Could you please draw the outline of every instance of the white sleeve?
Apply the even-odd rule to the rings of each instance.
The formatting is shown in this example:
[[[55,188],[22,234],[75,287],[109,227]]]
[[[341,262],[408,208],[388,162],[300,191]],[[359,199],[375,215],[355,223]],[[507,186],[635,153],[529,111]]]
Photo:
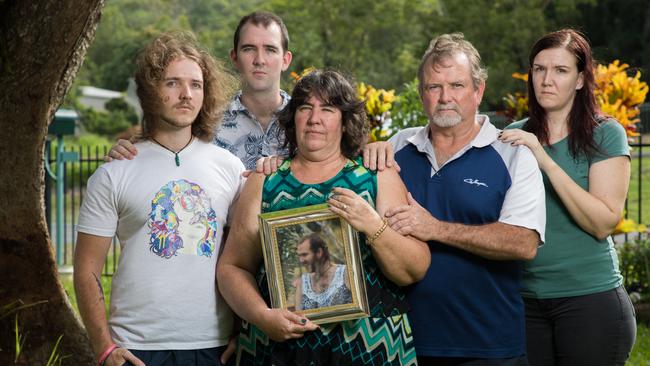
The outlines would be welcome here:
[[[231,201],[230,205],[228,209],[227,220],[227,226],[231,226],[232,222],[231,223],[233,212],[234,204],[239,197],[243,189],[246,179],[241,174],[246,170],[242,162],[237,159],[238,165],[236,165],[236,169],[234,169],[235,173],[233,182],[234,194]]]
[[[394,152],[401,150],[404,146],[408,144],[408,139],[416,134],[423,128],[428,128],[426,127],[410,127],[412,128],[407,128],[399,131],[388,140],[391,144],[393,146]]]
[[[80,209],[78,222],[77,231],[89,234],[106,237],[113,237],[116,233],[118,220],[117,207],[114,189],[112,185],[109,173],[104,168],[100,167],[96,171],[88,180],[86,192]]]
[[[507,169],[510,171],[512,183],[505,197],[503,205],[500,213],[499,222],[528,228],[538,232],[541,240],[540,246],[545,240],[545,226],[546,220],[545,193],[542,175],[538,167],[537,161],[531,151],[526,146],[519,146],[515,159],[510,162],[511,166]]]

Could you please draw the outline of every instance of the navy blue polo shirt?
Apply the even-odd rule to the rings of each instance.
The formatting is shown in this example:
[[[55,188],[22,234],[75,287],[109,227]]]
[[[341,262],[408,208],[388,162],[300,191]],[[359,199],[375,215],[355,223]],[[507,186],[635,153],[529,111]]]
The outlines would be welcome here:
[[[543,242],[545,217],[544,190],[541,175],[534,157],[528,148],[511,146],[497,140],[498,131],[485,116],[479,116],[476,121],[482,125],[478,135],[465,147],[453,156],[442,167],[438,167],[428,133],[428,126],[404,130],[391,139],[396,151],[395,158],[401,168],[401,176],[408,190],[417,202],[439,220],[470,225],[478,225],[498,222],[525,227],[537,231]],[[428,243],[432,255],[431,264],[424,279],[409,287],[408,296],[411,307],[410,317],[418,356],[449,357],[504,358],[525,355],[525,327],[524,306],[520,295],[522,262],[490,260],[434,241]]]

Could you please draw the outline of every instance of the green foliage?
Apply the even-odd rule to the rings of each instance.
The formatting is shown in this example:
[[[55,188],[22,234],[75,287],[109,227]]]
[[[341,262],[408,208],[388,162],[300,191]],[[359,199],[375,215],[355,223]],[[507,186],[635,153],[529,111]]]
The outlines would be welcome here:
[[[411,79],[415,73],[420,55],[428,42],[429,34],[426,30],[438,12],[437,0],[429,0],[416,2],[407,0],[386,0],[382,1],[364,0],[351,2],[346,0],[315,0],[307,2],[276,0],[270,2],[270,8],[283,18],[292,37],[292,48],[295,55],[291,70],[298,72],[310,66],[319,68],[330,67],[355,75],[357,79],[373,85],[378,88],[391,89]]]
[[[70,275],[64,274],[60,276],[60,280],[65,291],[71,304],[73,310],[79,316],[79,311],[78,307],[76,294],[74,288],[73,277]],[[102,288],[106,304],[106,313],[107,317],[109,316],[110,298],[112,282],[112,276],[102,275],[101,278]],[[109,257],[106,262],[109,264],[113,263],[109,253]]]
[[[105,105],[106,110],[113,113],[120,112],[124,113],[124,117],[131,125],[135,125],[138,121],[138,117],[133,107],[126,102],[124,98],[115,98],[108,101]]]
[[[69,136],[64,139],[66,146],[71,146],[89,148],[93,148],[97,147],[101,151],[103,151],[103,148],[112,146],[113,141],[104,136],[99,136],[101,135],[87,133],[79,136]]]
[[[647,366],[650,359],[650,326],[642,323],[637,323],[637,329],[636,340],[629,359],[628,360],[625,365],[628,366]]]
[[[115,98],[106,103],[106,112],[96,110],[92,108],[86,108],[79,106],[77,109],[80,116],[80,121],[86,132],[104,136],[113,137],[119,133],[138,123],[138,117],[134,109],[122,98]]]
[[[17,363],[21,353],[22,352],[25,341],[24,335],[20,334],[18,324],[18,314],[16,314],[15,317],[14,325],[15,341],[15,354],[14,363]]]
[[[9,316],[14,315],[13,330],[15,342],[14,345],[14,364],[22,364],[25,362],[21,360],[21,354],[24,359],[25,351],[25,343],[27,338],[25,334],[22,334],[19,324],[19,317],[18,312],[21,310],[38,305],[45,304],[49,301],[45,300],[39,301],[30,304],[26,304],[21,300],[15,300],[13,302],[0,306],[0,320]],[[58,338],[51,352],[46,366],[60,366],[65,358],[69,357],[69,355],[63,356],[59,353],[58,349],[63,335],[58,337]]]
[[[479,51],[490,74],[482,110],[493,110],[500,107],[502,96],[515,89],[517,82],[510,77],[512,70],[526,69],[529,48],[543,33],[563,27],[581,25],[591,40],[597,57],[603,61],[621,58],[643,68],[649,68],[647,53],[650,43],[650,33],[645,31],[650,13],[643,0],[632,0],[622,3],[612,0],[539,0],[527,1],[505,0],[494,1],[440,0],[361,0],[352,2],[345,0],[244,0],[235,2],[226,0],[112,0],[106,3],[96,36],[78,76],[81,85],[92,85],[113,90],[124,90],[134,70],[134,58],[143,45],[160,32],[172,29],[188,29],[195,32],[199,40],[219,58],[227,60],[234,31],[240,17],[254,10],[270,10],[281,16],[288,27],[294,59],[288,71],[300,71],[310,66],[336,68],[353,75],[359,80],[383,89],[394,89],[414,78],[419,61],[431,38],[442,33],[463,32]],[[639,16],[639,11],[645,12],[646,16]]]
[[[393,134],[402,129],[410,127],[423,126],[428,123],[428,119],[422,108],[421,100],[418,89],[418,81],[416,79],[404,85],[404,89],[399,95],[391,110],[391,124],[390,129]]]
[[[92,108],[79,110],[81,123],[86,132],[107,136],[112,136],[127,129],[131,125],[126,117],[122,112],[112,113],[108,113],[96,110]]]
[[[646,296],[650,295],[650,239],[643,239],[624,243],[618,247],[619,267],[624,279],[624,286],[630,292],[634,291]]]
[[[81,85],[91,85],[113,90],[126,90],[128,78],[133,76],[135,69],[135,59],[140,49],[150,40],[162,32],[176,29],[191,30],[196,34],[199,41],[217,57],[221,59],[227,59],[232,42],[233,33],[240,17],[260,7],[261,0],[234,1],[222,0],[110,0],[105,6],[95,39],[90,47],[85,61],[77,77],[81,81]]]
[[[60,342],[64,335],[60,335],[57,340],[48,360],[46,366],[60,366],[63,360],[66,358],[70,357],[69,355],[63,356],[59,353],[58,348],[60,344]]]

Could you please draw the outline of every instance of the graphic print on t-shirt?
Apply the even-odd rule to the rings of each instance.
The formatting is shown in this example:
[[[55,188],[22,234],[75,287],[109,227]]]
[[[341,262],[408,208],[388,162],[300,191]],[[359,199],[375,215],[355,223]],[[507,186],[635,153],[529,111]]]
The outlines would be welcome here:
[[[157,255],[168,259],[179,254],[193,255],[211,257],[216,247],[217,235],[217,228],[216,215],[210,204],[210,200],[203,189],[197,184],[182,179],[168,182],[159,190],[152,201],[152,207],[148,223],[150,230],[150,250]]]

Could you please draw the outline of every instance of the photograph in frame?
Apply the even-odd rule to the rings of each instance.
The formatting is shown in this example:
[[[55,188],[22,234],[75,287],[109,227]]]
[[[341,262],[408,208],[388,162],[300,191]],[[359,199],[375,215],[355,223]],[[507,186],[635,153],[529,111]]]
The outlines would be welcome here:
[[[369,310],[357,232],[343,219],[329,210],[327,204],[316,205],[268,213],[260,215],[260,233],[272,307],[286,309],[305,316],[317,324],[321,324],[359,318],[368,316]]]

